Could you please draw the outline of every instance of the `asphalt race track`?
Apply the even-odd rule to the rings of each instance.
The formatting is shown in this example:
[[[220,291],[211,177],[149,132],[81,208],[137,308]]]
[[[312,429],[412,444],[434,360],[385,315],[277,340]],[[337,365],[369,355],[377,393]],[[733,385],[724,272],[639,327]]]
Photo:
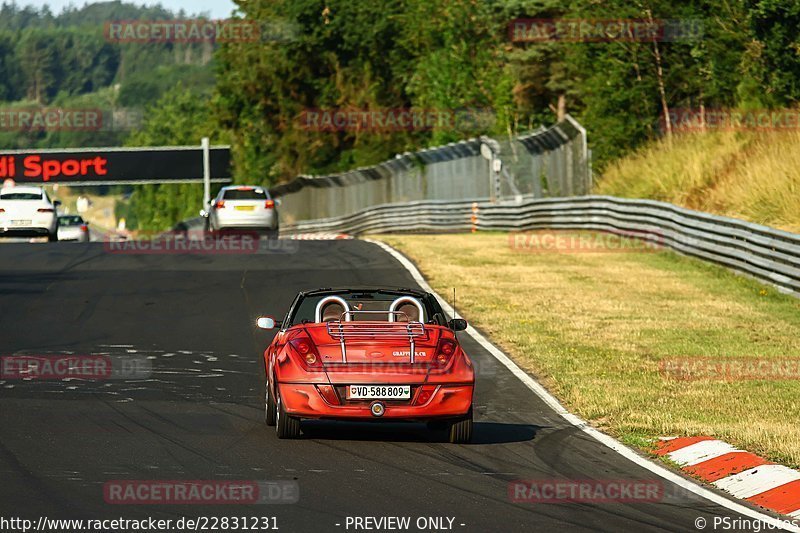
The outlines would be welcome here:
[[[374,245],[359,241],[302,241],[294,252],[245,255],[130,255],[109,253],[102,243],[6,244],[0,246],[0,354],[101,354],[150,360],[153,374],[138,380],[64,381],[0,380],[0,516],[94,519],[104,518],[274,516],[281,531],[346,531],[346,517],[410,516],[454,518],[454,531],[694,531],[697,517],[733,516],[725,509],[666,485],[665,497],[657,503],[593,503],[519,504],[509,500],[508,482],[519,479],[659,479],[568,425],[464,333],[460,338],[479,368],[474,444],[449,445],[443,432],[428,432],[424,426],[305,422],[303,439],[283,442],[263,422],[263,351],[273,334],[256,329],[253,322],[260,313],[281,316],[300,289],[354,285],[416,286],[409,275],[393,258]],[[110,505],[104,499],[103,486],[110,480],[297,480],[300,496],[298,503],[279,505]]]

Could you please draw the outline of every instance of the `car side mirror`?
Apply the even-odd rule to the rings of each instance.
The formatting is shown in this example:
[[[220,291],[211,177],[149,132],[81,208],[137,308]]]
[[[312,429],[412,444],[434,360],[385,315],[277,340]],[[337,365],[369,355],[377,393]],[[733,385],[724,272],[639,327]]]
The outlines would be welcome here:
[[[58,200],[55,200],[53,203],[54,207],[58,207],[63,204],[62,203],[62,202]]]
[[[454,331],[462,331],[467,329],[468,325],[467,321],[465,319],[458,318],[452,319],[448,321],[448,327]]]
[[[276,328],[276,324],[274,318],[267,316],[262,316],[257,319],[256,323],[259,328],[268,330]]]

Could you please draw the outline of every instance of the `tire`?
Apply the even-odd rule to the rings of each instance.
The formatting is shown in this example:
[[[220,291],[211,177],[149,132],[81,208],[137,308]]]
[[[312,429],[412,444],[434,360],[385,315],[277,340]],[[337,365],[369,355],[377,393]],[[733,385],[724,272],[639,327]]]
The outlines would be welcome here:
[[[279,439],[295,439],[299,437],[301,432],[299,419],[291,416],[286,413],[286,412],[279,394],[277,397],[277,406],[276,429],[276,433]]]
[[[265,413],[264,417],[266,426],[275,426],[276,424],[277,413],[276,412],[276,405],[269,391],[269,384],[267,384],[265,396]]]
[[[471,408],[468,415],[464,418],[451,423],[449,433],[449,442],[455,444],[464,444],[468,443],[472,440],[473,426],[473,414]]]

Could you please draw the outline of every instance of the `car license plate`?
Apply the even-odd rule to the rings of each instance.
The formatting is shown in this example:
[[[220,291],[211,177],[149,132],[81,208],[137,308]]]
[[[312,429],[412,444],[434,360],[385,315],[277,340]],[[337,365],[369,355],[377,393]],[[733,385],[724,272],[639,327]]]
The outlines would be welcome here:
[[[252,211],[254,210],[254,206],[235,206],[235,209],[239,211]]]
[[[411,395],[411,389],[410,385],[350,385],[347,390],[347,399],[410,399]]]
[[[32,222],[31,220],[11,220],[11,224],[15,226],[30,226]]]

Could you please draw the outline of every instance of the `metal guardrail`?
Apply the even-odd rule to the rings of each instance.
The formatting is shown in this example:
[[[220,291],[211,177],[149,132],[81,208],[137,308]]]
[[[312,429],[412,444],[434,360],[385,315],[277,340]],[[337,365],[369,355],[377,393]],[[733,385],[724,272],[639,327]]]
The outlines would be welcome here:
[[[360,168],[338,174],[323,176],[300,176],[287,183],[271,187],[270,194],[281,199],[281,220],[290,222],[340,216],[376,205],[387,203],[410,202],[424,200],[448,200],[477,197],[490,198],[492,193],[492,184],[489,163],[480,153],[481,141],[476,138],[444,146],[403,154],[374,166]]]
[[[348,215],[378,205],[403,202],[460,201],[476,198],[499,200],[529,195],[535,197],[564,196],[589,193],[591,189],[591,170],[585,129],[568,114],[563,121],[526,135],[497,140],[487,137],[482,137],[402,154],[376,165],[325,176],[298,176],[290,182],[270,187],[271,195],[282,199],[281,221],[290,223]]]
[[[553,230],[563,229],[632,232],[638,237],[684,254],[716,263],[774,285],[781,291],[800,295],[800,235],[736,219],[690,210],[659,201],[626,199],[606,196],[589,196],[536,199],[525,196],[513,203],[493,203],[484,199],[456,201],[434,200],[378,205],[348,215],[282,225],[282,233],[341,232],[355,235],[373,233],[466,231],[474,230],[519,231],[548,229]]]

